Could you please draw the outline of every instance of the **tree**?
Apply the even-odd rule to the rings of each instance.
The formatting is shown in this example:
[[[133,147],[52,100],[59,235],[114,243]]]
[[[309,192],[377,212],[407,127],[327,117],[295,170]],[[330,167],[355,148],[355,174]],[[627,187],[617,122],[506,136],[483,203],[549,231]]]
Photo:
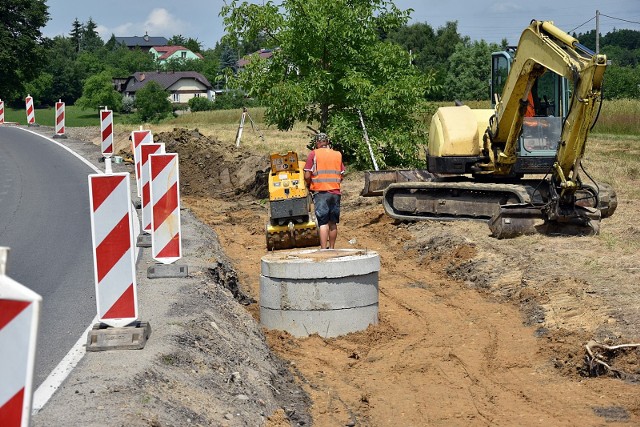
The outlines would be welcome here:
[[[406,51],[410,52],[412,64],[424,71],[430,69],[432,64],[429,55],[429,47],[436,43],[436,36],[432,27],[426,23],[416,23],[409,26],[402,26],[388,34],[387,40],[397,43],[403,47]]]
[[[489,83],[491,76],[491,53],[500,49],[497,44],[489,44],[483,40],[470,43],[461,42],[456,45],[453,53],[449,59],[449,67],[447,71],[444,85],[445,91],[445,97],[448,99],[457,99],[462,101],[469,100],[485,100],[489,98]]]
[[[358,110],[363,113],[370,138],[375,142],[374,151],[380,165],[409,165],[418,162],[418,148],[425,139],[424,129],[419,128],[416,116],[421,111],[423,96],[432,89],[433,75],[420,73],[415,67],[409,66],[409,54],[397,44],[381,41],[378,31],[387,32],[407,23],[409,12],[400,10],[389,0],[285,0],[278,6],[269,1],[262,5],[233,1],[222,8],[228,44],[233,47],[240,39],[251,41],[264,33],[277,48],[270,59],[251,58],[244,70],[238,74],[237,83],[251,97],[257,97],[266,108],[265,121],[281,130],[289,130],[299,121],[317,125],[320,131],[329,133],[334,145],[343,151],[346,161],[363,167],[371,164],[360,126]]]
[[[79,21],[77,17],[76,17],[72,25],[72,29],[69,35],[73,45],[73,47],[76,53],[79,52],[84,31],[84,25]]]
[[[168,99],[168,93],[164,90],[160,84],[154,81],[150,81],[141,89],[136,92],[135,105],[142,121],[156,121],[166,117],[173,110],[170,102]]]
[[[640,96],[640,75],[637,68],[613,65],[608,67],[607,68],[605,73],[604,90],[603,92],[606,99],[638,99]]]
[[[105,106],[114,111],[120,111],[122,100],[121,95],[114,89],[110,71],[104,71],[86,79],[84,84],[82,97],[77,100],[76,104],[84,109],[99,109]]]
[[[84,26],[84,30],[82,33],[82,38],[80,48],[85,51],[94,52],[101,48],[104,44],[97,31],[97,24],[90,18]]]
[[[82,94],[84,80],[86,76],[83,72],[77,61],[77,55],[75,52],[75,41],[71,38],[67,38],[60,36],[55,36],[47,46],[47,57],[46,67],[48,72],[52,74],[53,80],[51,89],[52,101],[54,102],[60,99],[69,104],[73,104]]]
[[[24,83],[33,79],[38,75],[41,69],[44,53],[42,47],[43,38],[41,31],[49,19],[48,9],[45,0],[33,0],[29,1],[17,0],[1,0],[0,5],[0,92],[5,99],[16,99],[22,96],[22,88]]]

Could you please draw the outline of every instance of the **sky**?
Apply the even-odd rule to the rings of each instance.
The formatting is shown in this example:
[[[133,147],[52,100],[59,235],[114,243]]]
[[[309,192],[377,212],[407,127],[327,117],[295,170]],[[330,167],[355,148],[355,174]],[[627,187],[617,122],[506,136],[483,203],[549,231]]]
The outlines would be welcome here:
[[[532,19],[553,21],[556,26],[569,33],[585,33],[596,28],[596,10],[600,12],[600,33],[604,35],[614,29],[630,29],[640,31],[640,1],[635,0],[461,0],[421,1],[395,0],[395,4],[401,9],[413,9],[410,23],[428,23],[435,31],[450,21],[458,21],[458,33],[476,40],[498,43],[505,37],[510,45],[516,45],[522,32]],[[219,14],[225,0],[115,0],[107,1],[85,0],[45,0],[49,8],[50,20],[43,30],[44,36],[68,35],[76,18],[83,24],[91,18],[98,26],[97,30],[105,42],[112,36],[143,36],[145,32],[152,36],[162,36],[168,39],[175,35],[197,39],[205,49],[214,47],[224,34],[222,19]],[[252,1],[259,4],[263,1]]]

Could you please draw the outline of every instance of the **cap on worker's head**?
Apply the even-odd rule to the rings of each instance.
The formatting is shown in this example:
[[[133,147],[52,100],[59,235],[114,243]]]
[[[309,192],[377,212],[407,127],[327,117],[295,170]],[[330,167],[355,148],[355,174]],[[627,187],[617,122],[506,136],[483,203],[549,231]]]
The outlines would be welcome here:
[[[318,133],[315,137],[315,141],[316,145],[328,144],[329,139],[327,135],[328,134],[323,133]]]

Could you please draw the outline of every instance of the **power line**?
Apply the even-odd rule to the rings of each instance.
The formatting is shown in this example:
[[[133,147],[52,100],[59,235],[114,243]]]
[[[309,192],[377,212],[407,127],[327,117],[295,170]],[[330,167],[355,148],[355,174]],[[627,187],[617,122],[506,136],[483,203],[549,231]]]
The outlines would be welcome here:
[[[568,32],[568,33],[572,33],[573,32],[579,28],[580,28],[590,22],[594,20],[595,18],[595,16],[593,17],[587,21],[581,24],[573,29],[569,31]]]
[[[599,15],[607,17],[611,19],[622,21],[629,23],[638,24],[640,25],[640,22],[636,21],[627,20],[622,18],[618,18],[614,17],[604,14],[600,13],[602,14]]]

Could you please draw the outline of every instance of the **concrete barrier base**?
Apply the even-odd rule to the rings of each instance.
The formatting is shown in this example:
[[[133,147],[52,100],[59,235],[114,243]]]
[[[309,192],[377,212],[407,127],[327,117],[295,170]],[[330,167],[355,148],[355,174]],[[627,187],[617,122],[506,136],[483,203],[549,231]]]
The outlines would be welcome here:
[[[152,246],[152,242],[151,235],[147,233],[143,233],[138,236],[136,246],[139,247],[150,247]]]
[[[147,268],[147,276],[149,279],[162,278],[183,278],[188,277],[188,265],[171,264],[167,264],[157,263]]]
[[[151,333],[150,323],[137,321],[132,324],[124,327],[112,327],[102,323],[94,324],[92,330],[88,332],[86,351],[96,351],[132,349],[143,349]]]

